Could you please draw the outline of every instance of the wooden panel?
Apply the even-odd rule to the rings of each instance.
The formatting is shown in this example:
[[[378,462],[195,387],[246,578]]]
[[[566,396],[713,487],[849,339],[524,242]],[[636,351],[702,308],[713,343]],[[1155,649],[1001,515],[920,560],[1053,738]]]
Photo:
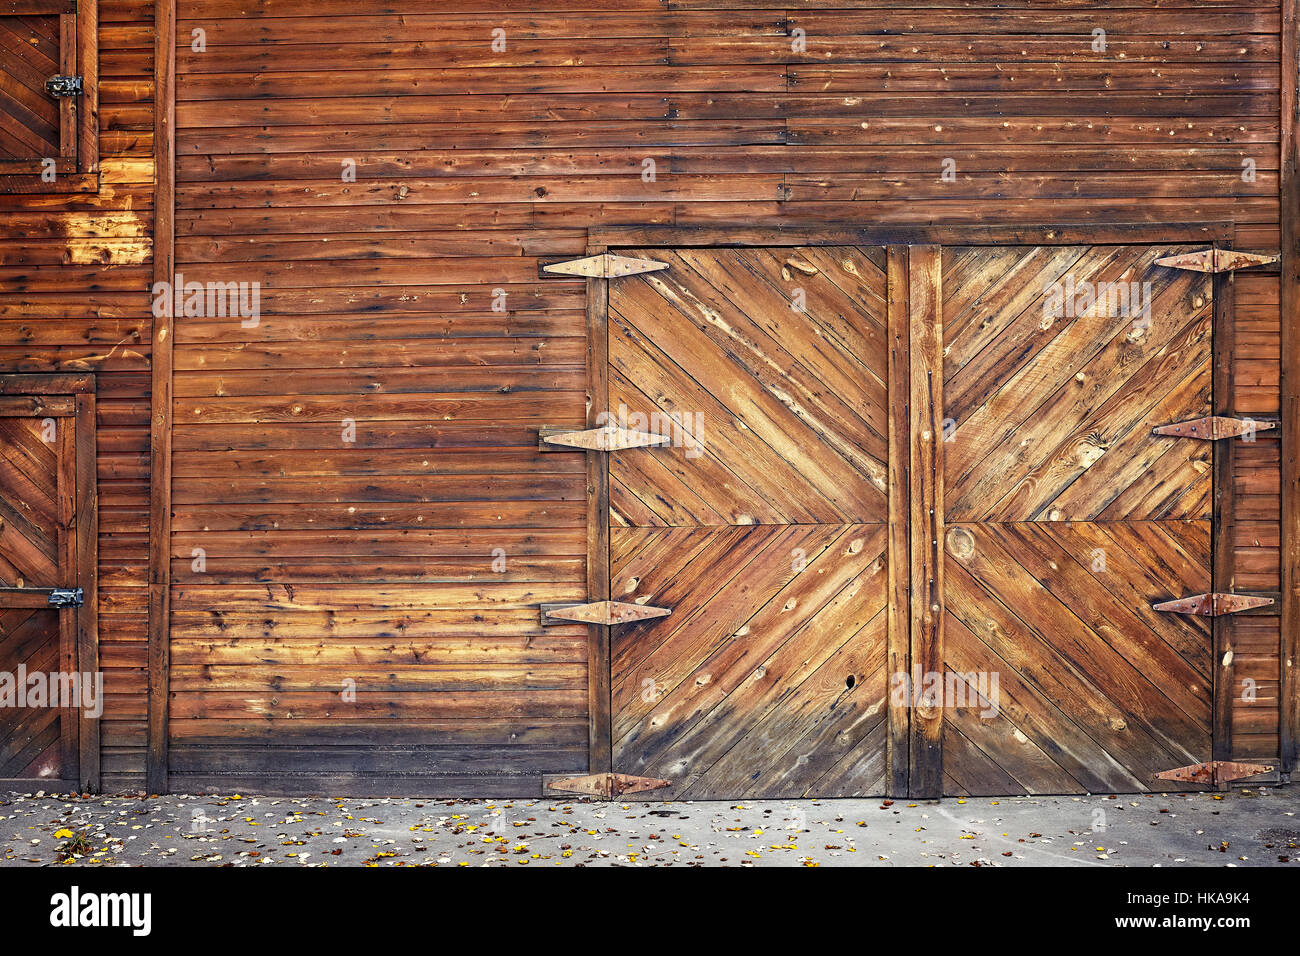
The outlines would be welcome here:
[[[945,477],[948,515],[952,520],[998,521],[1201,517],[1209,514],[1212,445],[1150,434],[1156,426],[1210,414],[1212,299],[1209,276],[1152,265],[1166,250],[1161,247],[1038,247],[1017,249],[953,249],[945,251],[944,300],[946,431]]]
[[[910,684],[907,688],[911,715],[909,795],[931,797],[942,793],[944,702],[935,696],[927,677],[941,672],[944,650],[945,619],[944,556],[946,439],[950,428],[945,420],[944,327],[942,256],[938,246],[913,246],[908,249],[908,310],[910,370],[907,404],[910,420],[910,492],[908,518],[910,541]]]
[[[0,156],[0,160],[56,158],[61,155],[60,102],[45,91],[45,82],[50,76],[63,72],[60,47],[60,18],[55,15],[41,16],[0,16]]]
[[[872,795],[886,792],[888,576],[884,525],[775,525],[703,528],[614,528],[614,592],[632,601],[660,602],[675,609],[671,617],[615,628],[613,639],[614,759],[616,771],[673,780],[672,788],[655,792],[653,799],[718,799]]]
[[[1211,585],[1212,443],[1152,435],[1154,426],[1198,417],[1211,411],[1214,300],[1210,277],[1152,265],[1169,247],[945,248],[943,284],[946,551],[943,754],[944,792],[966,794],[1138,791],[1157,788],[1153,773],[1210,758],[1214,723],[1214,647],[1210,622],[1152,611],[1151,603],[1206,591]]]
[[[1208,621],[1150,611],[1150,602],[1170,593],[1193,593],[1210,582],[1208,526],[1202,522],[1125,522],[956,523],[947,534],[945,676],[958,690],[945,712],[944,741],[945,792],[974,794],[1120,792],[1169,789],[1169,783],[1151,779],[1155,772],[1211,758],[1211,645]]]
[[[890,538],[886,531],[889,424],[885,258],[879,248],[819,248],[658,251],[669,270],[616,282],[610,290],[609,409],[674,437],[673,447],[631,449],[609,455],[613,598],[671,608],[673,616],[614,628],[612,641],[614,770],[674,781],[653,797],[711,798],[882,794],[895,785],[890,766],[889,650]]]
[[[682,250],[656,253],[671,269],[618,284],[610,303],[610,412],[637,427],[642,420],[660,423],[650,430],[674,436],[674,447],[636,449],[611,455],[611,505],[614,523],[631,526],[686,526],[728,524],[844,523],[883,520],[886,507],[887,420],[883,250],[834,247],[781,250]]]
[[[59,678],[78,672],[77,610],[52,611],[42,597],[30,601],[24,590],[74,586],[78,583],[76,419],[70,415],[58,418],[0,418],[0,587],[17,590],[0,595],[0,689],[5,699],[0,710],[0,777],[65,780],[78,777],[78,745],[80,724],[76,705],[58,698]]]

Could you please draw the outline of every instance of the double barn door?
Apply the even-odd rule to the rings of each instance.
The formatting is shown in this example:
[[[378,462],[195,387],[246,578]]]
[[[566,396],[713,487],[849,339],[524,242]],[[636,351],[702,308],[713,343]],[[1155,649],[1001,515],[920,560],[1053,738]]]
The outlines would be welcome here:
[[[911,247],[634,250],[622,254],[666,262],[668,269],[619,279],[609,284],[607,422],[672,440],[608,454],[609,599],[670,609],[670,614],[609,629],[611,770],[672,782],[652,796],[679,799],[1096,792],[1153,790],[1158,771],[1211,759],[1214,700],[1211,624],[1205,617],[1152,610],[1153,603],[1212,591],[1213,444],[1153,433],[1153,428],[1212,415],[1212,277],[1155,264],[1187,248],[1141,246]]]

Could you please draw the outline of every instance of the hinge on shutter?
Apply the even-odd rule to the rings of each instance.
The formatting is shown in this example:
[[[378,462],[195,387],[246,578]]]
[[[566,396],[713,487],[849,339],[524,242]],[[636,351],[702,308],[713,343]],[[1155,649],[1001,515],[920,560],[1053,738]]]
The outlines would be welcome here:
[[[1223,416],[1210,416],[1201,418],[1157,427],[1152,430],[1153,434],[1160,435],[1192,438],[1213,441],[1244,436],[1253,436],[1256,432],[1272,430],[1278,428],[1278,422],[1265,420],[1241,419]]]
[[[1272,264],[1280,261],[1280,254],[1268,255],[1214,248],[1192,253],[1180,254],[1155,260],[1155,264],[1180,269],[1208,273],[1221,273],[1246,268]]]
[[[1273,771],[1275,766],[1240,762],[1212,760],[1157,773],[1155,778],[1222,787],[1232,781]]]
[[[571,622],[606,625],[613,625],[667,616],[671,614],[671,609],[614,601],[601,601],[585,604],[541,604],[541,624],[550,625]]]
[[[607,772],[566,779],[550,780],[545,783],[545,788],[549,791],[583,794],[609,799],[628,793],[641,792],[673,786],[671,781],[625,774]]]
[[[83,94],[83,78],[78,75],[55,75],[48,78],[45,86],[47,93],[56,98],[61,98],[78,96]]]
[[[1272,605],[1276,602],[1273,598],[1229,593],[1214,592],[1195,595],[1179,599],[1153,604],[1152,609],[1158,611],[1210,617],[1215,617]]]
[[[51,590],[48,596],[48,603],[50,607],[59,608],[78,608],[84,606],[84,593],[82,588],[78,587],[69,589],[55,588]]]
[[[672,441],[672,436],[640,432],[611,425],[582,430],[564,429],[547,426],[539,429],[539,444],[542,450],[558,450],[547,446],[561,446],[578,449],[610,452],[633,448],[662,445]]]
[[[547,274],[597,278],[613,278],[630,275],[658,271],[670,268],[668,263],[650,260],[620,256],[608,253],[550,264],[543,267],[542,272]]]

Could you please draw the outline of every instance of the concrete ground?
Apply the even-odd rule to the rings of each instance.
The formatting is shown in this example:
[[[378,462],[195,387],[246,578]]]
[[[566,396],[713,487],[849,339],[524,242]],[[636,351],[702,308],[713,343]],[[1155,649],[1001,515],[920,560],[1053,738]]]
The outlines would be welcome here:
[[[0,866],[611,866],[988,866],[1167,867],[1300,866],[1300,785],[1226,793],[1027,798],[972,798],[925,802],[873,800],[674,803],[257,797],[252,795],[67,797],[42,794],[0,793]]]

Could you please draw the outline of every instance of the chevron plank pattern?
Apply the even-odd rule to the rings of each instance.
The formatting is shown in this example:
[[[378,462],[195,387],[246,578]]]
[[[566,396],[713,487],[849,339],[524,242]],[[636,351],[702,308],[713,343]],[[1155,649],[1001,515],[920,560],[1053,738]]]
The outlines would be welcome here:
[[[617,628],[613,636],[615,766],[621,771],[673,780],[672,791],[656,791],[657,799],[761,798],[879,794],[885,787],[886,684],[886,537],[883,525],[732,526],[724,528],[614,529],[615,593],[620,600],[662,602],[674,608],[673,616]]]
[[[1193,593],[1209,580],[1209,531],[1208,522],[1160,522],[956,524],[947,530],[945,662],[948,673],[973,696],[974,674],[997,673],[996,708],[985,699],[945,709],[944,748],[945,790],[952,794],[1127,792],[1170,788],[1151,779],[1157,771],[1211,758],[1211,641],[1208,621],[1150,611],[1150,603],[1169,593]]]
[[[950,521],[1100,520],[1204,517],[1210,513],[1211,446],[1150,434],[1154,426],[1210,414],[1212,309],[1211,283],[1207,276],[1153,265],[1168,249],[1145,247],[957,248],[944,253],[945,413],[951,424],[945,445],[945,510]]]
[[[668,261],[670,269],[618,283],[610,292],[610,410],[638,416],[629,426],[679,436],[674,446],[616,453],[611,460],[611,521],[631,527],[741,524],[844,523],[883,520],[886,508],[885,283],[883,250],[824,246],[786,250],[647,250],[628,254]],[[699,427],[678,429],[675,423],[695,423]]]
[[[60,121],[58,101],[48,95],[44,88],[46,80],[59,72],[59,20],[57,16],[0,16],[0,72],[7,80],[0,88],[0,159],[28,159],[60,156]]]
[[[1154,426],[1208,414],[1211,406],[1212,295],[1207,277],[1154,265],[1167,250],[1145,246],[945,249],[943,274],[945,415],[951,423],[945,446],[945,612],[943,646],[946,686],[943,735],[944,790],[952,794],[1127,792],[1153,789],[1155,772],[1211,757],[1212,639],[1208,622],[1151,611],[1151,602],[1206,590],[1210,582],[1211,450],[1208,445],[1151,435]]]
[[[55,446],[42,440],[40,419],[0,417],[0,587],[57,587],[60,532],[57,506],[58,466]],[[58,777],[62,759],[61,715],[57,708],[28,708],[0,707],[0,778]],[[28,673],[59,671],[60,637],[58,613],[50,609],[0,608],[0,672],[16,674],[22,664]]]

